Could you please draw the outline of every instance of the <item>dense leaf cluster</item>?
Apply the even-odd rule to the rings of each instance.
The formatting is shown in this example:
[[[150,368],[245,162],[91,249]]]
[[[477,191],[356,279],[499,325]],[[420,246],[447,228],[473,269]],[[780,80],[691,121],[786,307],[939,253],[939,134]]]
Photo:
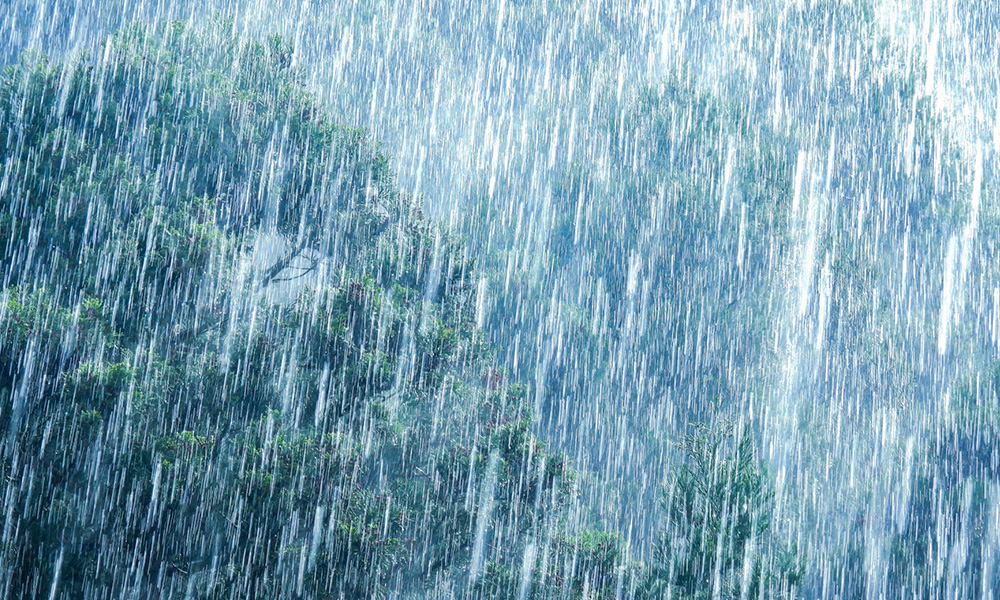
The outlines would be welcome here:
[[[474,265],[464,250],[397,189],[385,155],[360,131],[332,124],[302,86],[291,47],[276,37],[259,44],[234,35],[230,22],[218,21],[195,33],[178,25],[154,33],[137,26],[111,38],[97,54],[54,65],[44,56],[27,56],[4,72],[0,93],[2,301],[0,305],[0,423],[4,506],[0,596],[275,598],[307,593],[312,597],[378,597],[390,588],[421,590],[444,575],[460,578],[478,544],[489,554],[502,538],[541,524],[564,500],[565,463],[533,439],[523,391],[508,386],[475,325]]]

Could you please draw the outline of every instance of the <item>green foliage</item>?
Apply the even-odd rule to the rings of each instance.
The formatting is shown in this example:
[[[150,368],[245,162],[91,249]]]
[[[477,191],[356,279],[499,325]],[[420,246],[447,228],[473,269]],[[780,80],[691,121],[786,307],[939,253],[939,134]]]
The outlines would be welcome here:
[[[489,563],[482,578],[476,585],[476,592],[484,598],[507,598],[522,597],[534,600],[549,598],[608,600],[618,597],[627,590],[635,575],[635,565],[630,563],[626,556],[626,545],[619,534],[600,530],[585,529],[577,535],[560,534],[540,545],[530,540],[524,559],[530,568],[514,570],[503,564]]]
[[[756,456],[753,439],[748,430],[738,430],[731,422],[713,427],[699,425],[695,433],[685,437],[680,445],[686,457],[686,463],[678,469],[664,492],[663,504],[668,524],[656,544],[653,560],[644,578],[642,590],[649,597],[701,598],[782,597],[791,594],[803,569],[794,559],[776,552],[770,534],[770,522],[772,494],[763,468]]]
[[[950,404],[934,439],[914,440],[907,449],[905,478],[899,488],[903,494],[893,520],[893,529],[887,552],[887,564],[897,597],[905,597],[918,591],[950,595],[957,598],[971,598],[1000,589],[1000,574],[989,568],[991,551],[989,540],[995,530],[996,508],[1000,493],[994,477],[1000,424],[1000,363],[992,362],[974,373],[960,378],[951,394]]]
[[[486,513],[488,535],[517,535],[554,518],[566,496],[567,465],[534,438],[526,393],[499,375],[474,317],[475,266],[462,244],[424,218],[420,208],[396,188],[388,159],[364,131],[332,124],[305,88],[289,45],[276,36],[256,43],[236,36],[231,21],[217,20],[194,31],[178,24],[155,31],[136,25],[111,38],[95,56],[80,55],[58,65],[36,54],[5,70],[0,86],[0,168],[7,207],[0,219],[0,249],[6,285],[0,295],[0,400],[0,426],[9,434],[0,445],[12,532],[0,552],[18,598],[48,594],[59,564],[59,595],[119,595],[174,588],[205,597],[287,597],[307,591],[317,598],[378,598],[401,580],[418,589],[468,565],[474,519]],[[492,455],[498,463],[493,499],[468,494],[484,485]],[[133,564],[129,583],[115,578],[105,563]],[[492,518],[481,506],[496,504]]]

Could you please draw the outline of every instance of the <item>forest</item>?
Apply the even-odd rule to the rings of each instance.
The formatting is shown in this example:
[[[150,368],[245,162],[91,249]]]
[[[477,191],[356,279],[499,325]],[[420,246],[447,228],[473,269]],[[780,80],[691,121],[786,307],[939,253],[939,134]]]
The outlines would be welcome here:
[[[1000,143],[995,54],[1000,15],[961,5],[939,19],[937,4],[839,0],[731,3],[501,1],[498,5],[427,2],[262,3],[248,12],[193,10],[181,0],[148,14],[110,2],[61,11],[59,0],[15,1],[3,21],[5,65],[0,85],[0,599],[565,599],[967,599],[1000,597],[1000,210],[994,165]]]

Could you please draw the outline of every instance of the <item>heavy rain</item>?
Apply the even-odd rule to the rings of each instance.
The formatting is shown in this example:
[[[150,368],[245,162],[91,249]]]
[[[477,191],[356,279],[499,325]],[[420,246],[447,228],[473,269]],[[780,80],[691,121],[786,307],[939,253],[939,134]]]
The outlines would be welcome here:
[[[0,0],[0,600],[236,599],[844,599],[1000,599],[1000,5],[988,0]]]

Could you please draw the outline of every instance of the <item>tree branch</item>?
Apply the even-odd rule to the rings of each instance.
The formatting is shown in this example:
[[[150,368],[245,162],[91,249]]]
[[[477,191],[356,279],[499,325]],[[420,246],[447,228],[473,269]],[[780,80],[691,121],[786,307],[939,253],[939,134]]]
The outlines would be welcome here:
[[[305,250],[307,243],[307,238],[303,237],[302,241],[285,256],[272,265],[263,275],[260,282],[261,287],[267,286],[277,275],[291,264],[291,262]]]
[[[293,268],[302,270],[302,272],[292,276],[276,279],[271,279],[269,283],[273,283],[293,281],[301,278],[316,270],[319,263],[319,261],[314,258],[309,258],[312,264],[308,267],[296,267],[290,266],[286,268]]]

